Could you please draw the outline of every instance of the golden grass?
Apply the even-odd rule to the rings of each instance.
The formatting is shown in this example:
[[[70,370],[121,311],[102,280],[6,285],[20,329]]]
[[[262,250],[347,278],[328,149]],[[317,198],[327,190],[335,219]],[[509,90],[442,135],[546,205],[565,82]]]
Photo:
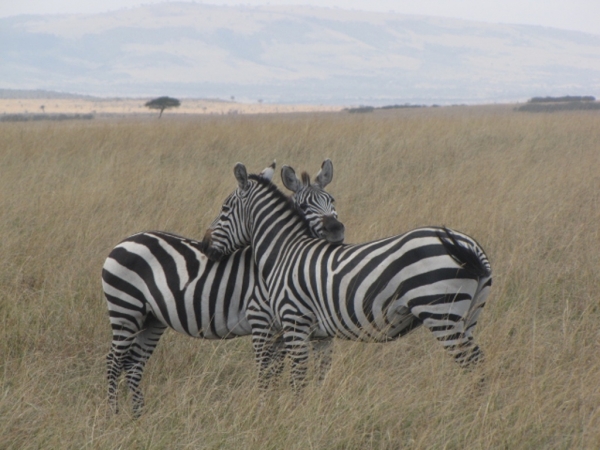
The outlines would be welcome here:
[[[466,107],[378,112],[363,115],[337,114],[164,118],[159,121],[137,120],[0,124],[0,226],[2,259],[0,263],[0,448],[114,448],[375,449],[600,448],[600,233],[600,117],[592,112],[534,115],[513,112],[509,107]],[[99,279],[103,259],[119,240],[138,230],[161,229],[199,238],[235,184],[231,168],[240,160],[252,171],[262,170],[272,159],[315,174],[325,156],[333,159],[335,175],[331,187],[350,242],[366,241],[423,225],[445,224],[474,236],[489,254],[495,275],[492,292],[475,334],[486,353],[487,386],[479,393],[474,389],[480,372],[462,373],[424,328],[396,342],[382,345],[336,341],[333,368],[322,388],[311,384],[297,406],[285,382],[270,395],[264,407],[259,406],[250,339],[218,342],[195,340],[168,331],[148,365],[143,384],[148,406],[138,421],[131,419],[129,397],[121,395],[121,415],[107,413],[104,357],[110,345],[110,331]]]

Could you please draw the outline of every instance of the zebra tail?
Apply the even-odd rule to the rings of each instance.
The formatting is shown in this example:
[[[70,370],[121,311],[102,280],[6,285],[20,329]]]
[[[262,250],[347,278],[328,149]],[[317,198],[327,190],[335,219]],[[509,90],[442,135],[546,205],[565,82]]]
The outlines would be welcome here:
[[[438,238],[441,242],[450,256],[464,269],[470,272],[478,278],[482,278],[491,276],[491,270],[489,264],[482,260],[474,249],[469,245],[461,245],[452,231],[443,225],[443,234],[440,232],[437,233]]]

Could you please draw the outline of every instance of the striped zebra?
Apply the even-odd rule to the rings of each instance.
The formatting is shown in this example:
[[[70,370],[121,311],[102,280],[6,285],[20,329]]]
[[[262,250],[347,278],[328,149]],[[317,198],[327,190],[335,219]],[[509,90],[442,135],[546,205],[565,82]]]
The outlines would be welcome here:
[[[268,297],[252,299],[248,307],[248,318],[252,328],[253,344],[259,369],[259,384],[262,389],[268,388],[270,375],[264,360],[268,352],[263,348],[279,335],[283,336],[286,352],[292,363],[292,385],[296,391],[304,386],[307,367],[308,343],[312,340],[323,340],[327,344],[333,337],[370,342],[386,342],[403,336],[422,325],[428,328],[459,365],[466,368],[479,362],[483,355],[473,338],[472,333],[490,290],[492,281],[490,264],[480,245],[467,235],[445,228],[436,227],[418,228],[403,234],[357,245],[334,244],[312,238],[301,215],[290,207],[283,194],[267,179],[258,175],[248,175],[244,166],[238,163],[233,170],[239,186],[226,200],[219,216],[207,231],[201,248],[210,258],[218,260],[244,246],[251,245],[255,260],[268,290]]]
[[[161,231],[139,233],[125,239],[112,250],[105,261],[102,272],[102,284],[108,308],[113,337],[111,348],[107,356],[108,394],[109,404],[114,412],[118,412],[117,401],[118,379],[123,371],[132,397],[134,416],[140,416],[144,402],[140,384],[144,368],[166,328],[194,337],[209,339],[225,339],[249,335],[252,330],[246,317],[246,309],[251,296],[265,292],[250,250],[246,248],[236,252],[219,262],[213,262],[200,252],[200,242]],[[337,242],[343,241],[344,227],[337,219],[332,196],[323,189],[333,178],[333,166],[330,160],[325,160],[313,184],[307,174],[302,174],[302,182],[297,178],[293,169],[287,165],[282,168],[283,183],[294,191],[288,201],[292,209],[297,208],[307,219],[305,225],[312,236]],[[276,363],[283,360],[277,352],[282,343],[274,342],[264,358],[271,356],[275,372],[279,370]],[[263,179],[270,180],[274,174],[275,162],[260,174]]]

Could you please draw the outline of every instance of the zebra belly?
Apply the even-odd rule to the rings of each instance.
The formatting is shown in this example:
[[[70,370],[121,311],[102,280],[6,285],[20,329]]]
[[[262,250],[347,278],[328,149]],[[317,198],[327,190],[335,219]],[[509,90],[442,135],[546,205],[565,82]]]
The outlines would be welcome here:
[[[354,329],[351,334],[348,330],[339,330],[335,333],[335,337],[347,340],[353,340],[369,343],[382,343],[392,341],[404,336],[423,324],[423,322],[413,315],[409,314],[398,318],[394,323],[390,323],[388,327],[384,329],[371,330],[363,329]]]
[[[243,306],[242,299],[236,298],[234,302],[230,303],[220,296],[216,298],[211,296],[206,292],[199,299],[193,292],[193,284],[184,299],[178,299],[180,304],[179,309],[186,312],[179,314],[180,321],[168,325],[177,331],[195,337],[207,339],[226,339],[251,334],[251,328],[246,316],[246,310]]]
[[[114,311],[143,329],[147,314],[156,317],[162,324],[188,336],[210,339],[220,339],[251,334],[251,328],[245,317],[247,302],[254,288],[255,272],[250,249],[245,249],[235,253],[225,261],[218,263],[210,261],[198,249],[198,242],[163,232],[142,232],[125,239],[112,250],[103,266],[103,288],[107,298],[109,311]]]
[[[382,322],[381,317],[378,324],[373,322],[369,323],[369,327],[362,328],[355,323],[353,328],[348,326],[342,327],[338,326],[329,330],[325,324],[327,322],[321,319],[310,333],[310,339],[322,339],[334,337],[346,340],[360,341],[365,342],[387,342],[403,336],[423,324],[423,322],[413,315],[408,308],[402,307],[396,312],[389,315],[383,326],[379,326]]]

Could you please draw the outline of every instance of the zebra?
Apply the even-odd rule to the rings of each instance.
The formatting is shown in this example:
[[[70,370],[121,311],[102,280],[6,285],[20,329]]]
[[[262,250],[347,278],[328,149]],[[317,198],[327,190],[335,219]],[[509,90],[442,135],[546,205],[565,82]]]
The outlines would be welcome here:
[[[136,233],[121,242],[109,253],[102,270],[102,285],[108,308],[112,332],[112,343],[107,358],[108,400],[112,411],[118,412],[117,394],[119,378],[123,371],[132,397],[134,417],[139,417],[143,409],[144,399],[140,386],[145,365],[155,349],[166,328],[194,337],[208,339],[226,339],[249,335],[251,328],[245,316],[248,302],[252,295],[259,295],[265,291],[249,248],[235,252],[228,258],[216,263],[210,260],[199,251],[201,242],[162,231]],[[326,158],[313,184],[305,172],[300,182],[291,166],[282,166],[282,177],[285,184],[293,190],[293,195],[288,200],[293,208],[298,208],[307,219],[306,224],[312,236],[337,242],[343,241],[344,225],[338,221],[333,197],[324,190],[333,178],[333,163]],[[272,358],[273,368],[277,372],[278,350],[282,343],[273,342],[273,346],[264,356]],[[264,180],[271,180],[275,167],[275,162],[261,173]]]
[[[244,164],[238,163],[233,171],[239,185],[223,204],[220,215],[206,232],[201,250],[212,259],[219,260],[239,248],[250,245],[259,271],[267,289],[267,296],[253,298],[248,305],[248,319],[251,326],[254,350],[259,369],[259,385],[262,390],[268,388],[271,375],[263,358],[269,353],[263,348],[279,335],[283,336],[285,351],[291,360],[291,385],[297,393],[305,386],[309,341],[322,339],[327,345],[334,337],[367,342],[387,342],[398,338],[424,324],[461,367],[471,368],[483,359],[483,353],[474,340],[472,333],[491,289],[492,275],[490,263],[481,246],[466,234],[443,227],[423,227],[398,235],[361,244],[335,244],[312,238],[301,214],[289,206],[283,193],[267,179],[259,175],[248,175]]]

